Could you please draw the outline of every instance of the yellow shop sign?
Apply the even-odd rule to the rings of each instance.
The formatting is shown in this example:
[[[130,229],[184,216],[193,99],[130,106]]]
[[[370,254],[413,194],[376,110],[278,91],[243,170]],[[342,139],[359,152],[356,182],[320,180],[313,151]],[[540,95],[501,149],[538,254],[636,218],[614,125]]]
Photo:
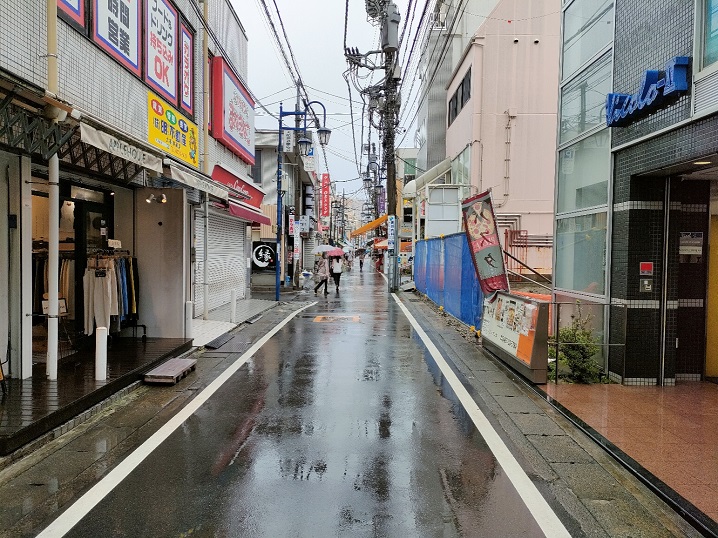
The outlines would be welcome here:
[[[198,137],[197,126],[152,92],[148,92],[148,140],[150,144],[168,153],[193,167],[198,167]]]

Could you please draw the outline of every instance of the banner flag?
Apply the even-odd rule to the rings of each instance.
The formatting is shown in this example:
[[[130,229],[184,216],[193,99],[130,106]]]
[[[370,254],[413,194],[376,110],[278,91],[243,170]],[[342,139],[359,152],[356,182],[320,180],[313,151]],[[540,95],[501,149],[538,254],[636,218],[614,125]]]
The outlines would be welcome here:
[[[487,191],[462,201],[462,211],[465,231],[469,247],[482,291],[487,296],[496,291],[509,291],[509,285],[505,267],[503,253],[496,226],[496,221],[491,199],[491,192]]]

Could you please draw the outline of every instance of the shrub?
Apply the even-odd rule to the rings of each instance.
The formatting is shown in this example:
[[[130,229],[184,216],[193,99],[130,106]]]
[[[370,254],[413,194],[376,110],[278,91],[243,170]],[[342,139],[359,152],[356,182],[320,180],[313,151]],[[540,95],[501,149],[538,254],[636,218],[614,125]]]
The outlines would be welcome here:
[[[557,361],[550,365],[549,374],[555,376],[556,367],[558,367],[559,375],[575,383],[594,383],[602,381],[602,369],[593,357],[599,350],[598,339],[594,336],[589,324],[591,320],[590,316],[583,316],[579,304],[578,315],[572,315],[570,325],[559,328],[558,337],[559,356]],[[549,358],[556,358],[556,339],[552,338],[549,342]],[[562,374],[564,365],[568,371]]]

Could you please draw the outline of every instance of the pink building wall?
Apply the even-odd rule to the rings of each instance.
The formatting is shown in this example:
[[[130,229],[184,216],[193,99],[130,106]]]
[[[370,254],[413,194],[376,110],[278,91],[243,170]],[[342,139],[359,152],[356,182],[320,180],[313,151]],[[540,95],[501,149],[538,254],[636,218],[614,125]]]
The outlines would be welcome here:
[[[447,157],[454,160],[467,146],[471,147],[470,179],[472,195],[491,188],[497,216],[500,222],[512,223],[512,228],[527,230],[531,241],[533,236],[552,236],[558,99],[561,0],[501,0],[484,24],[478,29],[447,89],[447,106],[470,66],[472,70],[471,97],[447,130],[446,143]],[[529,247],[526,261],[529,265],[546,273],[551,273],[551,247]]]

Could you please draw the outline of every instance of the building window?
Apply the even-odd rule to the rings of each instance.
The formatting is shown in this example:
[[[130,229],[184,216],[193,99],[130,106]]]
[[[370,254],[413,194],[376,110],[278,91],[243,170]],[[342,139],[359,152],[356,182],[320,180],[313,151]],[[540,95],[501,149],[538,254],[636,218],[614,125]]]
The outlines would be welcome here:
[[[611,42],[613,37],[614,1],[610,0],[597,1],[593,0],[576,0],[564,11],[564,31],[562,72],[564,80],[572,75],[581,66]]]
[[[471,95],[471,69],[469,69],[464,78],[462,82],[462,99],[461,104],[462,108],[468,101]]]
[[[449,101],[448,108],[448,125],[451,125],[469,99],[470,97],[470,89],[471,69],[469,69],[455,91],[452,97]]]
[[[255,161],[251,168],[251,175],[255,184],[262,184],[262,149],[255,149]]]
[[[718,0],[706,0],[705,5],[703,32],[703,67],[706,67],[718,61]]]
[[[600,125],[605,125],[605,110],[606,96],[611,92],[612,86],[611,57],[610,53],[603,56],[589,68],[562,88],[561,95],[560,130],[560,143],[565,143]]]
[[[556,227],[555,247],[556,251],[555,284],[557,288],[601,295],[605,293],[606,236],[607,224],[607,212],[558,219]]]
[[[608,179],[610,175],[610,143],[609,130],[605,129],[564,149],[559,152],[557,196],[557,213],[563,213],[608,204]]]

